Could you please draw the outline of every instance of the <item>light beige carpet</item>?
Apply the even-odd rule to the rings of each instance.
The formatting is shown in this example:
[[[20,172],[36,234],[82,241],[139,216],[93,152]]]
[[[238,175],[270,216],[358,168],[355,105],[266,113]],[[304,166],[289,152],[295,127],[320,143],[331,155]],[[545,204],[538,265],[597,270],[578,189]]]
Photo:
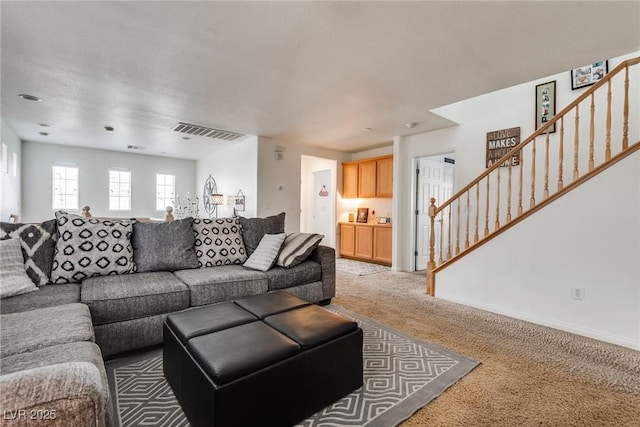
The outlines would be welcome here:
[[[409,334],[481,361],[480,365],[436,399],[418,411],[400,426],[640,426],[640,352],[437,299],[425,295],[425,276],[420,274],[389,272],[360,276],[337,272],[337,295],[333,301],[349,310],[368,316]]]

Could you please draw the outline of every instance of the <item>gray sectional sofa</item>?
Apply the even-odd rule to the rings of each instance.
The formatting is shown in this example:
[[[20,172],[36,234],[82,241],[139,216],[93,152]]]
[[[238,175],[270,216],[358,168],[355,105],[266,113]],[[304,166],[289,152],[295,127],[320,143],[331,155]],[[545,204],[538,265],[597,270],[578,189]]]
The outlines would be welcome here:
[[[37,287],[35,291],[0,299],[0,385],[3,391],[0,403],[2,410],[21,417],[45,417],[47,409],[54,412],[50,425],[111,425],[113,420],[103,361],[121,353],[162,343],[162,323],[168,314],[191,307],[235,299],[276,290],[283,290],[314,303],[328,303],[335,294],[335,250],[319,244],[322,235],[296,233],[284,236],[284,214],[263,218],[186,219],[165,223],[105,220],[56,212],[56,219],[39,224],[1,224],[0,237],[20,240],[23,251],[25,272]],[[282,235],[283,244],[277,248],[265,247],[263,236]],[[59,385],[52,388],[54,379]]]

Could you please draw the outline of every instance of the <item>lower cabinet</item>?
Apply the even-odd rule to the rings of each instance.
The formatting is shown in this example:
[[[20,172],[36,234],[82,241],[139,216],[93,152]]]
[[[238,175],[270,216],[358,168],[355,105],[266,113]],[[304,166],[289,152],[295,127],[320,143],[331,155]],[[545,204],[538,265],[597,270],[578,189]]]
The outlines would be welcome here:
[[[340,245],[339,254],[346,258],[360,259],[360,260],[388,265],[391,265],[392,257],[392,230],[391,225],[367,224],[345,223],[340,223]]]

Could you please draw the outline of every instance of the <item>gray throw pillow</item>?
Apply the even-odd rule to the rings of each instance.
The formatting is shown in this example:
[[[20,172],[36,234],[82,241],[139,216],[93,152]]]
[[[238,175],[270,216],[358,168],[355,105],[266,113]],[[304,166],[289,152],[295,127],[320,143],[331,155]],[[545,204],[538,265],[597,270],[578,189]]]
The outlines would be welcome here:
[[[282,249],[278,257],[277,265],[288,268],[292,267],[299,264],[305,260],[320,243],[325,236],[321,234],[309,233],[291,233],[286,238]]]
[[[286,236],[283,232],[279,234],[265,234],[256,249],[244,264],[244,266],[253,269],[263,271],[267,271],[275,264],[283,244]]]
[[[285,212],[280,213],[280,214],[263,218],[249,218],[239,217],[240,223],[242,227],[243,238],[247,254],[249,257],[254,252],[265,234],[275,234],[284,233],[285,229]]]
[[[26,273],[22,254],[21,245],[19,241],[12,239],[6,239],[0,241],[0,275],[0,298],[4,298],[19,295],[38,290],[38,289]]]
[[[24,260],[24,267],[28,275],[35,285],[40,286],[48,284],[50,280],[56,242],[58,237],[57,234],[56,219],[52,219],[38,224],[0,222],[0,239],[6,239],[11,238],[16,240],[20,243]]]
[[[51,277],[51,283],[76,283],[90,277],[132,273],[135,268],[133,261],[133,250],[131,245],[132,223],[127,220],[105,220],[89,217],[89,218],[63,212],[55,212],[59,237],[57,241],[52,268]]]
[[[192,228],[193,217],[170,222],[152,223],[135,222],[133,226],[133,234],[132,241],[134,258],[137,272],[160,271],[173,271],[185,269],[197,268],[199,264],[194,249],[194,232]]]

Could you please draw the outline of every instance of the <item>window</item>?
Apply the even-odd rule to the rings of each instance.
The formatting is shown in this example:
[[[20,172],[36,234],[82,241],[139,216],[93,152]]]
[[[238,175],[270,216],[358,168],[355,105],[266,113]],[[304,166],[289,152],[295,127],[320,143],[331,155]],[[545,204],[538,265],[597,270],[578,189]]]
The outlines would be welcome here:
[[[131,209],[131,172],[127,170],[117,169],[109,169],[109,210],[115,211],[122,210],[126,211]]]
[[[77,166],[68,166],[54,165],[52,168],[52,210],[78,210],[78,201],[79,171]]]
[[[168,206],[173,206],[174,199],[175,193],[175,176],[171,174],[157,173],[156,176],[156,210],[160,211],[164,211]]]

